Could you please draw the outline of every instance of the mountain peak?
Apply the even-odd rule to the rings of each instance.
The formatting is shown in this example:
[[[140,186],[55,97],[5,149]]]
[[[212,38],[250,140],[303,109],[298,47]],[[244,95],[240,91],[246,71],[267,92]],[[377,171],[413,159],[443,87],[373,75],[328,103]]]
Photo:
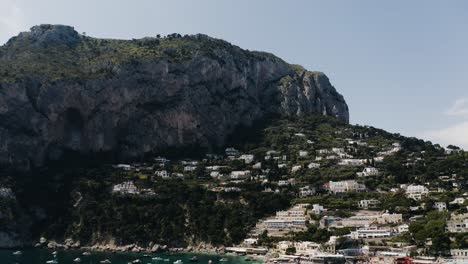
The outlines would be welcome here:
[[[63,25],[42,24],[37,26],[33,26],[29,31],[25,32],[21,32],[18,36],[11,39],[11,40],[20,41],[22,40],[29,41],[35,44],[40,45],[52,43],[56,43],[68,45],[73,45],[80,41],[81,37],[79,33],[71,26]]]

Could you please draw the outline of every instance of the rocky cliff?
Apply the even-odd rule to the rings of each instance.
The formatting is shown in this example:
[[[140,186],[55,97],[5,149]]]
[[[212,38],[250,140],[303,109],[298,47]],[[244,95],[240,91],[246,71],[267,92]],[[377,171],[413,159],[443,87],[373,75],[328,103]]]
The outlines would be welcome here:
[[[218,146],[223,144],[227,136],[239,125],[249,126],[258,119],[270,114],[291,115],[304,115],[312,113],[334,116],[348,123],[348,108],[344,99],[335,89],[323,73],[307,71],[298,66],[293,66],[268,53],[247,51],[223,41],[203,35],[183,36],[173,34],[163,38],[159,37],[128,40],[97,39],[78,34],[72,27],[59,25],[41,25],[10,39],[0,50],[0,163],[21,164],[25,166],[40,165],[47,159],[58,159],[67,149],[85,153],[113,151],[125,157],[134,157],[169,146],[181,146],[195,144],[205,146]]]

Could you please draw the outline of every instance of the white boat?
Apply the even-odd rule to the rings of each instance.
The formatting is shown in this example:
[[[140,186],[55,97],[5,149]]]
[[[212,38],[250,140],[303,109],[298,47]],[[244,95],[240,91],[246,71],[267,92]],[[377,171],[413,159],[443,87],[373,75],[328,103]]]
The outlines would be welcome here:
[[[72,261],[75,262],[81,262],[81,259],[80,258],[76,258]]]
[[[222,258],[218,261],[222,262],[226,262],[229,260],[226,258]]]
[[[83,252],[82,255],[85,256],[89,256],[92,254],[89,252]]]
[[[22,255],[22,252],[20,251],[17,251],[13,252],[13,255]]]
[[[152,260],[158,261],[163,260],[161,257],[153,257]]]
[[[169,260],[170,259],[165,259],[162,261],[168,262]]]
[[[54,256],[58,254],[58,252],[57,251],[53,251],[52,254],[53,256],[54,254]]]
[[[141,260],[139,259],[135,259],[137,260],[134,260],[131,262],[135,264],[136,263],[141,263]]]
[[[174,262],[172,263],[174,264],[183,264],[182,260],[178,260]]]
[[[45,262],[48,264],[58,264],[58,261],[56,260],[49,260]]]
[[[102,264],[109,264],[112,262],[108,259],[106,259],[99,262]]]

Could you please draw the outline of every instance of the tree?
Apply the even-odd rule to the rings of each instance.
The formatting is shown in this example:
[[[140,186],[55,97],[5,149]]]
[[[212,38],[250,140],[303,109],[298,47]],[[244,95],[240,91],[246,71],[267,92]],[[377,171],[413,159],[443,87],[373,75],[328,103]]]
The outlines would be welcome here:
[[[288,255],[292,255],[296,253],[296,248],[294,247],[288,247],[286,250],[286,254]]]

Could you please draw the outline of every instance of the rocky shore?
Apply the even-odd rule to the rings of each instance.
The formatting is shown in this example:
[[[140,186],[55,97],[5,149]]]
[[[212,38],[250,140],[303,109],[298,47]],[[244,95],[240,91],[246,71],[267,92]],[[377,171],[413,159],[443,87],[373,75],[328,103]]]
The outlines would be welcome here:
[[[142,246],[137,244],[118,245],[112,240],[105,243],[98,243],[91,245],[83,245],[78,241],[74,241],[73,239],[69,238],[60,243],[53,240],[49,241],[43,237],[33,246],[38,248],[59,249],[67,250],[71,249],[89,251],[116,252],[152,253],[169,252],[193,253],[216,254],[225,254],[226,252],[224,246],[219,246],[217,247],[210,244],[202,243],[185,247],[171,247],[151,242],[146,246]]]

